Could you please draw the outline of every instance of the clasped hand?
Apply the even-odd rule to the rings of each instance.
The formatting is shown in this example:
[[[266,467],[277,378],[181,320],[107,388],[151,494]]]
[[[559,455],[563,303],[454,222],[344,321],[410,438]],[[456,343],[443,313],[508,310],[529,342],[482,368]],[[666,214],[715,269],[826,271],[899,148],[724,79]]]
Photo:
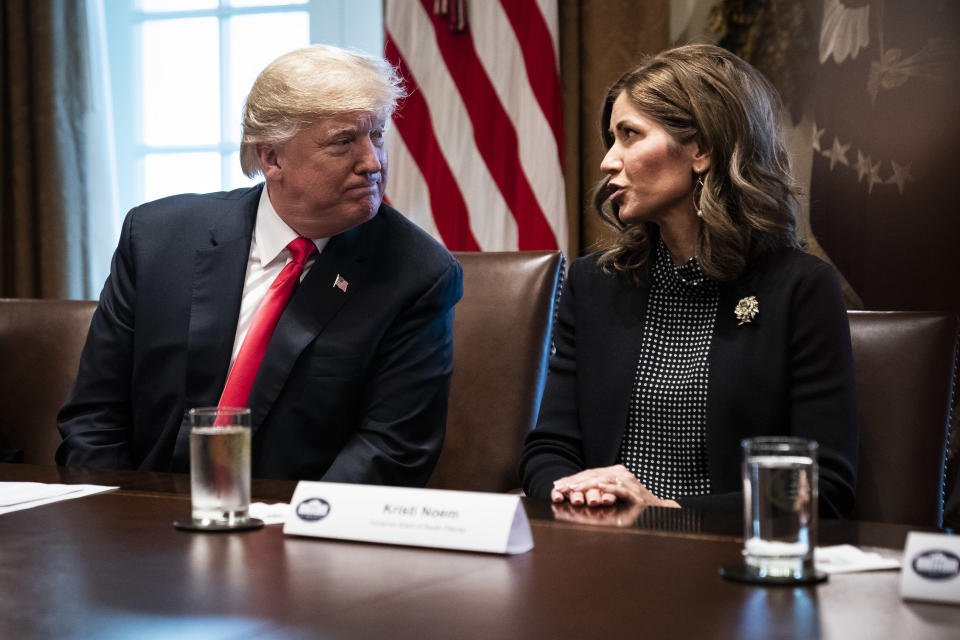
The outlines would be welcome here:
[[[600,506],[611,505],[619,502],[647,506],[654,506],[679,508],[679,504],[673,500],[662,500],[649,491],[625,466],[620,464],[612,466],[585,470],[573,475],[555,480],[551,495],[551,501],[558,503],[566,501],[574,505]]]

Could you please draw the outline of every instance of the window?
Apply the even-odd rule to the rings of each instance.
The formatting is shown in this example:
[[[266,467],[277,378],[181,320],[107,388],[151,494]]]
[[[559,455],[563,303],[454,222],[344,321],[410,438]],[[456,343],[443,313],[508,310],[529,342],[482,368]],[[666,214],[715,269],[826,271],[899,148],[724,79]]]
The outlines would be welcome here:
[[[116,147],[119,215],[137,204],[176,193],[227,190],[255,183],[241,173],[239,162],[242,108],[246,95],[258,72],[280,54],[313,43],[332,44],[380,55],[382,51],[381,0],[105,0]]]

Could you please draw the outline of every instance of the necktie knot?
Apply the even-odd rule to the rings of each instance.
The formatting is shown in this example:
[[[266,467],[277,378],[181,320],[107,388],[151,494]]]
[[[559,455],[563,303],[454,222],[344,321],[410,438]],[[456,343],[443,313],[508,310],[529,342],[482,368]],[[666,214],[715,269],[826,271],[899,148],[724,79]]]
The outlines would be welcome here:
[[[316,245],[310,240],[299,236],[286,245],[291,254],[293,262],[303,265],[308,257],[316,250]]]

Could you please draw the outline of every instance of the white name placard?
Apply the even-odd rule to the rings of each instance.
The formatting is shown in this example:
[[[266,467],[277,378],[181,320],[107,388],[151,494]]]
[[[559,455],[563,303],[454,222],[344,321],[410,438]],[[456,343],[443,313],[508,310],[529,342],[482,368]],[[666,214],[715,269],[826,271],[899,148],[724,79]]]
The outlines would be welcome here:
[[[910,532],[907,539],[902,562],[900,592],[902,598],[907,599],[953,603],[960,604],[960,536],[932,533]]]
[[[301,481],[294,492],[284,534],[506,554],[524,553],[534,547],[529,523],[518,495],[459,491],[406,488],[306,481]]]

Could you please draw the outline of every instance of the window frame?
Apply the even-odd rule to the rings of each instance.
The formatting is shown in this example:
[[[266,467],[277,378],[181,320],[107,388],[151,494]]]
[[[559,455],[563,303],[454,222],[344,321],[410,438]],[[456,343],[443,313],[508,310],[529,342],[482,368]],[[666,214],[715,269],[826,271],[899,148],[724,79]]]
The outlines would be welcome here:
[[[310,0],[296,4],[268,5],[249,7],[231,6],[228,0],[219,0],[215,8],[167,11],[142,11],[137,0],[106,0],[105,12],[111,83],[111,98],[115,136],[119,211],[115,212],[118,222],[127,210],[142,203],[145,198],[145,158],[150,154],[212,152],[220,155],[220,188],[229,188],[233,175],[239,170],[232,155],[239,151],[239,145],[230,141],[231,134],[239,124],[230,109],[228,97],[230,93],[229,64],[230,37],[228,18],[236,16],[284,13],[307,11],[310,42],[336,45],[382,55],[383,39],[383,20],[381,0]],[[219,142],[215,144],[181,145],[148,145],[143,142],[143,104],[138,77],[143,65],[140,26],[148,20],[217,17],[219,34],[220,120]]]

